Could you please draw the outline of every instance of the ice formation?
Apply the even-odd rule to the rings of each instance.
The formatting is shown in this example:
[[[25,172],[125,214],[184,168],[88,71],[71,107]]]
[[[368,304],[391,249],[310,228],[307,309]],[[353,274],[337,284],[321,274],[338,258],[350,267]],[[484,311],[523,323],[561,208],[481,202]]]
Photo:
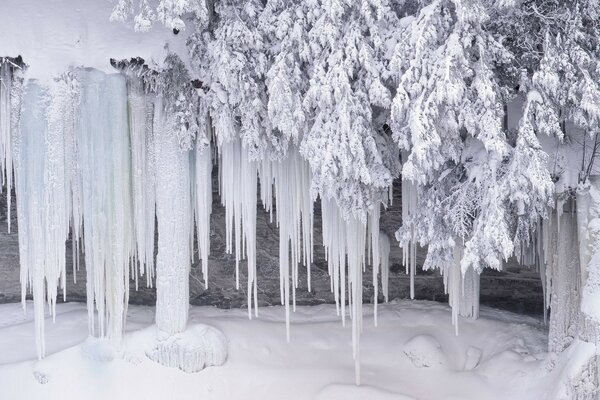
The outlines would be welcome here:
[[[7,62],[0,62],[0,194],[5,186],[7,193],[7,215],[8,231],[10,234],[11,226],[11,206],[13,182],[12,129],[11,104],[11,92],[13,80],[12,78],[14,66]]]
[[[90,331],[94,333],[94,304],[98,315],[98,329],[100,337],[107,334],[118,343],[121,337],[129,294],[129,263],[133,254],[134,242],[132,220],[132,204],[130,172],[129,138],[126,78],[118,73],[109,75],[93,70],[79,70],[81,93],[77,141],[82,188],[83,237],[87,279],[87,289],[90,318]]]
[[[154,268],[155,224],[155,173],[155,155],[153,122],[154,104],[144,87],[144,83],[140,75],[134,71],[128,71],[127,80],[129,115],[129,127],[131,147],[131,172],[133,203],[133,220],[135,243],[135,257],[139,267],[139,273],[146,276],[146,284],[149,288],[153,284]],[[138,269],[134,265],[133,271],[137,289],[138,281]]]
[[[239,271],[240,259],[247,258],[247,284],[248,316],[252,317],[252,306],[254,302],[254,314],[258,316],[257,300],[256,259],[256,222],[257,200],[257,164],[249,159],[248,153],[237,136],[229,131],[229,126],[223,126],[218,124],[216,128],[217,137],[221,140],[219,147],[220,160],[219,164],[220,178],[220,190],[222,203],[226,211],[226,250],[229,254],[235,251],[236,267],[236,289],[239,289],[240,276]]]
[[[403,253],[403,264],[406,269],[406,273],[410,275],[410,295],[411,299],[414,299],[414,280],[416,272],[416,259],[417,241],[415,235],[414,226],[410,225],[410,238],[400,243]],[[409,180],[402,180],[402,224],[407,223],[417,208],[417,187]]]
[[[219,366],[225,363],[227,356],[227,340],[221,331],[213,327],[199,324],[196,324],[189,327],[183,332],[175,334],[166,334],[158,330],[156,341],[152,348],[148,349],[146,354],[151,359],[165,366],[177,368],[189,373],[197,372],[209,366]]]
[[[279,265],[281,304],[285,306],[286,314],[286,334],[288,342],[290,338],[290,290],[291,292],[291,302],[294,312],[296,308],[296,290],[299,284],[298,273],[299,263],[303,263],[307,270],[307,278],[308,290],[311,291],[311,278],[310,269],[313,259],[313,198],[311,192],[312,179],[309,165],[300,155],[296,148],[289,148],[286,159],[275,161],[265,160],[260,167],[261,197],[266,210],[272,212],[273,187],[276,204],[276,219],[279,230]]]

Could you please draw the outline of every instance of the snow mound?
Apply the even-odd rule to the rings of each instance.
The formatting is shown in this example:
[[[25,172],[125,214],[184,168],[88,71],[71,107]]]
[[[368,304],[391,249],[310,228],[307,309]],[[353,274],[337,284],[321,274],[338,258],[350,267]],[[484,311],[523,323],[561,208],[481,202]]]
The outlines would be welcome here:
[[[467,349],[466,353],[465,370],[472,370],[478,366],[481,360],[482,354],[482,350],[476,347],[471,346]]]
[[[91,360],[102,362],[108,362],[112,361],[115,357],[114,349],[111,343],[108,339],[90,337],[82,344],[81,349],[83,356]]]
[[[314,398],[316,400],[362,400],[366,399],[371,400],[416,400],[415,398],[401,394],[369,386],[362,386],[338,384],[333,384],[327,386],[320,390]]]
[[[421,334],[410,339],[404,344],[403,351],[405,355],[409,358],[413,365],[419,368],[440,366],[446,364],[446,357],[439,342],[435,338],[430,335],[425,334]]]
[[[215,328],[207,325],[198,324],[196,325],[188,326],[185,331],[174,335],[169,335],[163,332],[158,333],[155,345],[151,349],[146,352],[148,358],[164,366],[178,368],[185,372],[191,373],[200,371],[206,367],[223,365],[227,358],[227,341],[222,332]]]

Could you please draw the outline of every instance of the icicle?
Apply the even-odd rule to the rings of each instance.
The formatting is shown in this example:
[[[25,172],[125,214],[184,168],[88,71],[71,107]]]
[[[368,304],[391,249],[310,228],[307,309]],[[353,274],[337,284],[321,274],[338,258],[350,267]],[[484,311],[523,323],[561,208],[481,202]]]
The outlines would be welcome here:
[[[163,99],[159,94],[154,109],[154,131],[156,166],[156,210],[158,233],[158,250],[156,262],[156,286],[157,290],[156,321],[159,330],[169,335],[184,331],[187,323],[189,304],[189,277],[191,256],[190,241],[193,219],[190,186],[189,152],[181,150],[178,140],[173,131],[173,117],[165,114]]]
[[[368,231],[370,235],[370,239],[368,242],[368,248],[372,253],[372,276],[373,292],[374,314],[374,325],[377,326],[378,320],[378,306],[379,284],[378,286],[379,273],[382,262],[380,256],[380,233],[379,229],[380,207],[378,203],[369,214],[368,223]]]
[[[405,224],[410,223],[410,238],[400,244],[403,250],[403,264],[406,268],[406,272],[410,277],[410,296],[413,300],[415,295],[414,285],[414,281],[416,273],[416,254],[417,246],[416,233],[414,229],[414,224],[410,222],[412,214],[413,216],[417,208],[417,186],[408,180],[402,180],[402,223]],[[403,153],[403,158],[407,157]]]
[[[298,286],[298,265],[301,261],[307,269],[309,292],[311,287],[310,278],[310,269],[313,259],[313,200],[311,194],[311,175],[309,165],[300,155],[296,148],[290,148],[284,160],[272,162],[270,168],[263,163],[261,170],[261,196],[266,208],[270,210],[270,181],[272,177],[275,190],[277,223],[279,228],[279,255],[281,300],[286,310],[286,335],[289,342],[290,335],[289,327],[290,323],[290,287],[292,294],[292,305],[294,312],[296,307],[296,290]]]
[[[30,81],[26,89],[23,106],[29,111],[24,115],[18,134],[18,147],[15,168],[18,212],[22,294],[23,302],[28,288],[32,289],[34,304],[37,352],[40,359],[45,353],[44,326],[44,301],[48,304],[51,314],[54,318],[59,285],[63,290],[64,297],[66,285],[66,253],[65,244],[69,233],[70,211],[69,205],[70,187],[70,178],[66,161],[67,142],[63,137],[71,132],[72,122],[68,113],[73,101],[68,83],[64,79],[53,83],[50,89],[41,87],[36,81]]]
[[[480,277],[478,272],[470,268],[463,274],[461,270],[461,263],[464,252],[464,246],[462,242],[456,239],[453,253],[453,263],[444,267],[443,274],[445,291],[448,295],[449,300],[449,304],[452,309],[452,322],[455,328],[455,334],[458,335],[458,319],[459,315],[465,317],[477,319],[479,315],[479,305]]]
[[[95,334],[94,307],[98,313],[99,336],[109,336],[115,345],[120,343],[129,293],[129,263],[133,255],[134,244],[130,171],[130,147],[128,123],[126,83],[125,78],[118,74],[109,75],[93,70],[80,70],[81,92],[78,133],[79,161],[82,185],[82,203],[84,234],[84,248],[87,276],[88,313],[91,334]]]
[[[342,316],[342,322],[345,326],[346,286],[346,255],[348,266],[348,300],[352,322],[353,355],[355,363],[355,373],[356,383],[360,385],[360,334],[362,330],[362,280],[364,263],[366,258],[367,238],[367,227],[365,223],[352,217],[345,221],[335,201],[322,197],[323,242],[328,262],[328,267],[332,278],[337,309]]]
[[[380,232],[379,237],[379,250],[381,263],[380,267],[382,284],[382,291],[384,298],[385,302],[389,302],[389,267],[390,245],[390,241],[388,237],[384,232]]]
[[[212,210],[212,153],[210,143],[210,135],[206,134],[207,137],[198,137],[196,142],[195,163],[194,173],[195,177],[195,215],[199,256],[202,263],[202,272],[206,289],[208,286],[208,259],[210,252],[210,217]],[[206,126],[208,130],[210,126],[207,122]]]
[[[257,164],[249,160],[248,152],[243,147],[240,140],[234,132],[230,132],[232,124],[221,119],[217,120],[216,132],[220,142],[219,146],[220,158],[220,188],[222,203],[226,210],[226,251],[232,254],[232,248],[235,244],[236,270],[236,289],[239,289],[239,263],[246,253],[248,264],[248,281],[247,285],[248,315],[252,318],[252,305],[254,301],[254,313],[258,315],[257,301],[256,262],[256,229],[257,185]],[[233,236],[235,232],[235,241]]]
[[[12,105],[11,101],[12,81],[12,75],[11,66],[8,62],[0,63],[0,194],[4,185],[6,186],[7,194],[7,218],[8,232],[11,233],[11,207],[13,180],[13,151],[11,127],[11,113]]]
[[[153,115],[153,104],[145,93],[142,80],[136,72],[130,71],[127,75],[129,115],[129,126],[131,146],[131,155],[133,206],[133,219],[135,242],[135,257],[139,265],[139,273],[146,276],[146,287],[151,287],[154,273],[155,221],[155,168],[152,119]],[[137,270],[136,275],[136,288],[137,286]]]

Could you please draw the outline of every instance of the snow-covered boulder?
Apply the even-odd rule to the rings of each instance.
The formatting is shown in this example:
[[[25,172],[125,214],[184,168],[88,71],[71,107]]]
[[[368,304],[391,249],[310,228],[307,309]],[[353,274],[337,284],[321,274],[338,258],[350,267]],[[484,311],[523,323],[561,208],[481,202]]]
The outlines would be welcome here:
[[[413,365],[419,368],[426,367],[434,367],[444,365],[446,364],[446,357],[440,344],[435,338],[430,335],[425,334],[421,334],[410,339],[404,344],[403,353],[409,358]]]
[[[146,355],[152,360],[162,365],[169,367],[178,368],[185,372],[191,373],[200,371],[206,367],[223,365],[227,358],[227,340],[223,333],[214,327],[200,324],[189,326],[184,332],[171,335],[159,331],[156,340],[155,344],[151,349],[147,350]]]

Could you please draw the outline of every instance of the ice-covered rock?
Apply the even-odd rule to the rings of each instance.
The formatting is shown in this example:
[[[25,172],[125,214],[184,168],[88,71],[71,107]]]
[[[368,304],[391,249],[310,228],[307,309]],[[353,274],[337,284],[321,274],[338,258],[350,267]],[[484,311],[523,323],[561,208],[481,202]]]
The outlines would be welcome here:
[[[169,367],[178,368],[185,372],[191,373],[200,371],[206,367],[223,365],[227,358],[227,340],[221,331],[213,327],[200,324],[188,326],[186,330],[180,333],[169,335],[163,332],[158,332],[155,344],[151,349],[147,350],[146,355],[152,360],[162,365]]]
[[[421,334],[410,339],[404,344],[403,351],[405,355],[409,358],[413,365],[419,368],[426,367],[432,367],[445,365],[446,361],[446,357],[440,344],[434,337],[426,334]]]

